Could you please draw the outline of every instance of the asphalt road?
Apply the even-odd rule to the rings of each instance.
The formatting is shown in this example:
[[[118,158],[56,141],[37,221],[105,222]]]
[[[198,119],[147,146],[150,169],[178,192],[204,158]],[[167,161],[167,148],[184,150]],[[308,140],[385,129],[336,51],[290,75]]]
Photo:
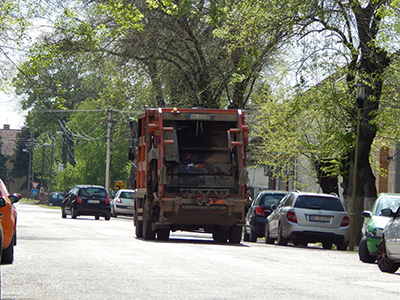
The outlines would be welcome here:
[[[243,243],[237,246],[214,244],[209,234],[181,232],[172,233],[170,241],[164,242],[153,241],[149,242],[134,238],[134,229],[130,218],[112,218],[110,222],[103,219],[95,222],[94,217],[79,217],[75,220],[62,218],[59,210],[18,203],[18,244],[15,248],[15,260],[13,265],[1,265],[1,299],[251,299],[381,299],[400,299],[400,272],[393,274],[382,273],[375,264],[364,264],[359,261],[357,253],[322,249],[315,247],[303,247],[267,245],[260,238],[257,244]]]

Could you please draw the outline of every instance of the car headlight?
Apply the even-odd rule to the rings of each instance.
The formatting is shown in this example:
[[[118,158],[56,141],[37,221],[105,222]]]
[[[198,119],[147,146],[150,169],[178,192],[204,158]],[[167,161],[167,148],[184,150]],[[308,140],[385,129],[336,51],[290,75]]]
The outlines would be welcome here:
[[[383,231],[383,229],[381,228],[375,228],[373,231],[373,235],[377,237],[382,237]]]

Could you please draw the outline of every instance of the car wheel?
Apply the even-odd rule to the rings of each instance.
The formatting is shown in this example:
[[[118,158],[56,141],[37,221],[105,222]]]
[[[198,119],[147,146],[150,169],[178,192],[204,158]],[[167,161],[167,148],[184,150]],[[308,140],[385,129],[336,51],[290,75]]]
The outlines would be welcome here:
[[[97,214],[95,217],[95,220],[99,220],[100,218],[99,214],[98,216]]]
[[[108,221],[111,219],[111,215],[109,214],[108,213],[105,217],[105,220]]]
[[[66,218],[66,216],[65,209],[63,208],[61,208],[62,216],[62,218]]]
[[[322,243],[323,249],[331,250],[333,245],[333,243],[331,242],[324,242]]]
[[[377,262],[379,269],[383,272],[391,273],[395,273],[398,269],[399,268],[399,264],[395,263],[388,257],[386,249],[385,241],[383,240],[379,243],[377,253]]]
[[[367,263],[374,263],[376,259],[376,256],[370,255],[368,249],[367,244],[367,240],[365,236],[361,239],[361,240],[359,244],[359,251],[358,249],[359,258],[362,262]]]
[[[71,211],[71,217],[72,219],[76,219],[77,218],[77,214],[75,208],[72,208]]]
[[[257,234],[252,228],[251,226],[250,229],[249,242],[257,242]]]
[[[336,244],[337,250],[344,251],[346,251],[348,246],[348,242],[346,243],[338,243]]]
[[[170,231],[169,229],[159,229],[157,233],[157,238],[158,240],[167,241],[169,239]]]
[[[269,231],[269,227],[268,223],[266,223],[265,228],[265,243],[268,244],[274,244],[275,240],[276,239],[270,238]]]
[[[230,227],[229,231],[229,235],[228,240],[229,238],[229,243],[234,244],[240,244],[242,233],[242,227],[235,225],[234,225]]]
[[[247,232],[246,228],[244,228],[243,233],[243,240],[246,242],[250,241],[249,240],[249,234]]]
[[[5,250],[4,248],[2,252],[1,263],[4,264],[11,264],[13,263],[14,255],[14,243],[12,240],[10,244]]]
[[[281,225],[279,225],[278,232],[279,232],[278,235],[278,239],[277,241],[278,245],[285,246],[287,245],[288,241],[288,240],[284,238],[282,233],[282,229]]]
[[[116,214],[113,206],[111,206],[111,216],[113,217],[117,217],[117,214]]]

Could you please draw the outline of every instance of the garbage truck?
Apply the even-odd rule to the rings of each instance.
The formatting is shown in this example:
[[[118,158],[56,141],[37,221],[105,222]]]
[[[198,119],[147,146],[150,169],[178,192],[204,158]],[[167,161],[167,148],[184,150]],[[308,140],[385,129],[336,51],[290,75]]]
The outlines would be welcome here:
[[[136,190],[134,202],[134,222],[136,237],[148,240],[168,240],[172,231],[191,231],[211,233],[214,241],[218,243],[240,243],[245,219],[245,212],[251,200],[246,190],[248,175],[246,168],[246,153],[248,142],[248,127],[245,122],[245,112],[239,109],[163,108],[147,108],[131,126],[136,142],[130,146],[129,157],[136,164]]]

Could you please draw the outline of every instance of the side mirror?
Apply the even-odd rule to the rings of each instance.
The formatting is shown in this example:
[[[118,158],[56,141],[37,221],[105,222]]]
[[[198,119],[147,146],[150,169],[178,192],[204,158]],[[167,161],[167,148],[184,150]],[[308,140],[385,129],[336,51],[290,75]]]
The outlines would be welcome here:
[[[382,209],[381,212],[382,215],[388,217],[394,217],[395,215],[394,211],[393,213],[392,210],[389,208],[384,208],[386,209]]]
[[[2,207],[6,206],[6,202],[4,198],[1,197],[0,200],[0,207]]]
[[[13,194],[8,196],[8,197],[13,204],[18,202],[22,197],[22,195],[20,194],[15,193]]]
[[[364,211],[361,213],[362,217],[367,218],[371,218],[372,217],[372,213],[369,211]]]
[[[277,204],[272,204],[270,207],[271,210],[275,210],[277,206],[275,205]]]

